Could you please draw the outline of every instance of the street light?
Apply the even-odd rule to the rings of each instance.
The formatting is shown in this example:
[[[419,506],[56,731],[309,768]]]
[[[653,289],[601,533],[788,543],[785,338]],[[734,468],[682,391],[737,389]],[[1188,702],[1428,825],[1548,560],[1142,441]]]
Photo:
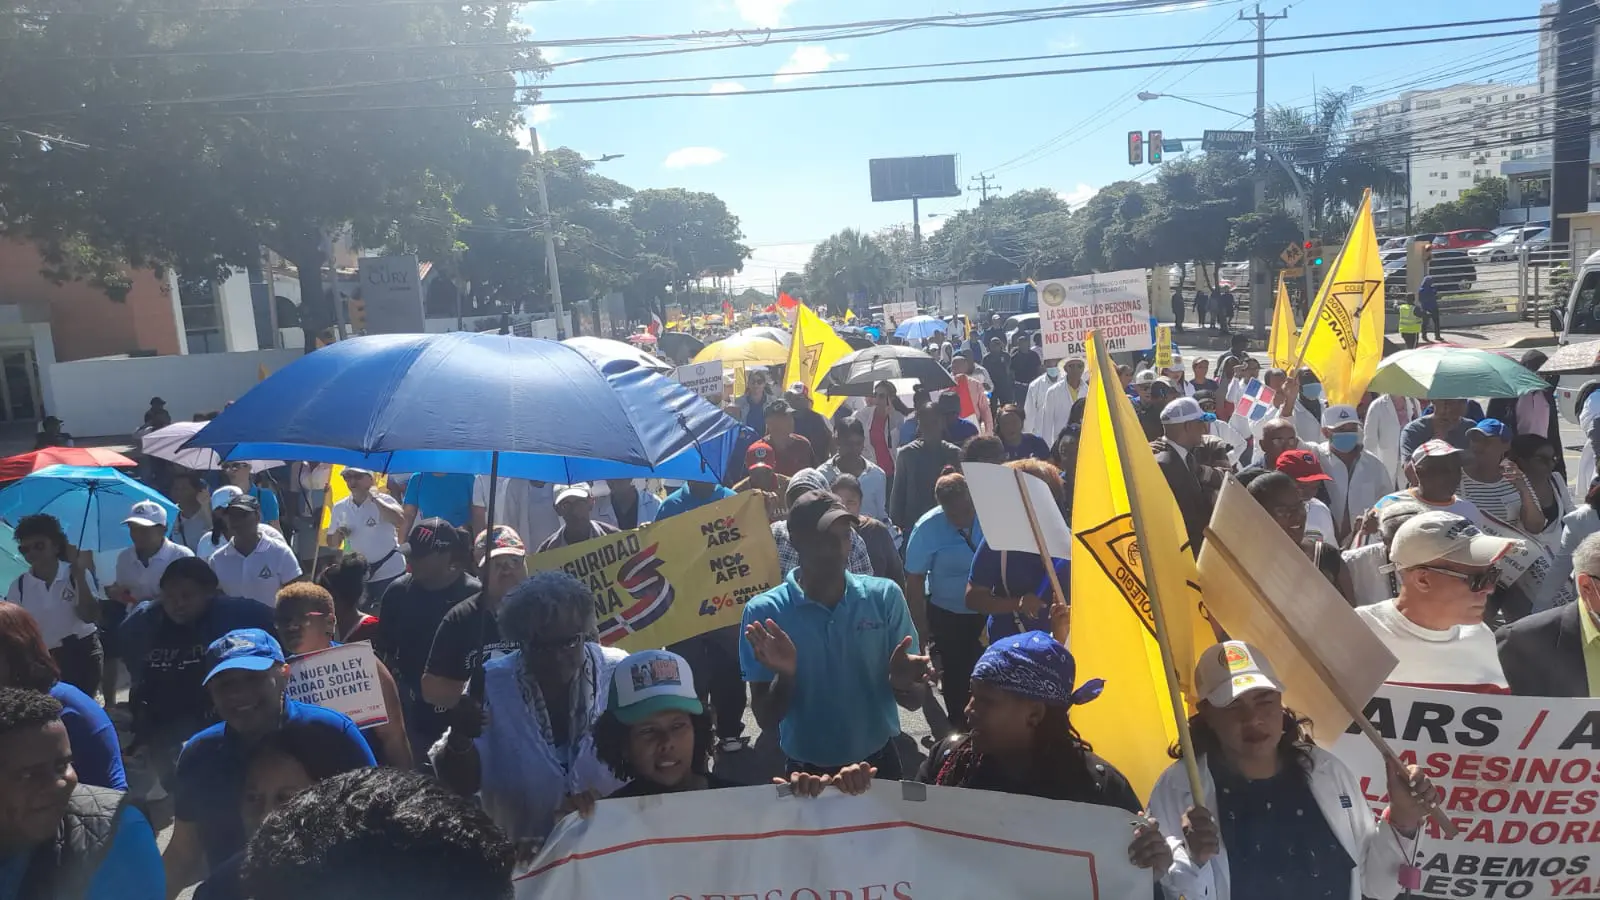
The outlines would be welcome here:
[[[1142,91],[1137,94],[1137,98],[1141,101],[1148,101],[1160,99],[1171,99],[1189,103],[1243,118],[1252,118],[1247,114],[1243,114],[1190,98],[1178,95]]]
[[[592,163],[602,163],[611,161],[622,158],[626,155],[622,153],[617,153],[615,154],[605,154],[600,157],[601,158],[585,160],[585,162]]]

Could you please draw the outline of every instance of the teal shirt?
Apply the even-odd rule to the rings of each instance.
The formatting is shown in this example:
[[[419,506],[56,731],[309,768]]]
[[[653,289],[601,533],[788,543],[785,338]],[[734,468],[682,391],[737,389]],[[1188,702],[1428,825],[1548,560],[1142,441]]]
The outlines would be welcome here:
[[[790,759],[823,767],[856,763],[882,749],[900,730],[899,713],[889,682],[889,664],[894,650],[904,636],[912,636],[911,652],[918,652],[917,637],[902,590],[890,580],[847,573],[844,597],[831,609],[806,598],[796,581],[797,569],[779,586],[750,600],[742,613],[743,624],[772,619],[791,637],[797,649],[797,669],[788,711],[779,727],[779,744]],[[757,662],[748,639],[740,639],[740,663],[746,682],[771,682],[776,675]]]
[[[972,526],[965,530],[965,535],[951,524],[942,507],[936,506],[921,517],[913,529],[907,542],[905,564],[908,575],[923,574],[927,576],[929,601],[940,608],[954,613],[975,614],[966,606],[965,597],[969,574],[976,549],[984,540],[980,524],[974,519]]]

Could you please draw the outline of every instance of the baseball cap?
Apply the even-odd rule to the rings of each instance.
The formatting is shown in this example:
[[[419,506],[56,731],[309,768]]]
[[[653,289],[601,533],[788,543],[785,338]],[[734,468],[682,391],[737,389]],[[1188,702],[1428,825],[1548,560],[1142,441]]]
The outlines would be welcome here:
[[[787,389],[787,393],[803,397],[809,395],[809,390],[804,383],[796,381],[790,384]]]
[[[451,552],[460,546],[461,536],[454,526],[442,518],[432,517],[420,521],[414,524],[405,543],[398,545],[398,551],[408,556],[423,555],[438,552]]]
[[[788,525],[791,536],[797,533],[823,533],[840,520],[849,520],[853,525],[858,518],[850,513],[835,494],[825,491],[809,491],[798,498],[790,506]]]
[[[163,407],[166,405],[166,401],[159,396],[154,396],[149,400],[149,405],[153,407]]]
[[[256,497],[242,493],[232,498],[226,505],[225,510],[243,510],[260,513],[260,504]]]
[[[342,470],[341,474],[346,477],[353,476],[366,476],[370,477],[374,474],[369,470],[357,467],[346,466]]]
[[[206,674],[202,684],[207,683],[222,672],[239,669],[257,672],[266,671],[285,663],[285,656],[279,643],[266,631],[259,629],[237,629],[227,633],[210,644],[205,653]]]
[[[479,533],[474,543],[481,562],[484,558],[483,549],[488,546],[487,559],[507,555],[521,557],[526,557],[526,546],[515,530],[507,526],[496,526],[491,537],[488,531]]]
[[[1181,397],[1171,401],[1163,408],[1159,418],[1162,425],[1179,424],[1202,420],[1206,414],[1195,399],[1190,397]]]
[[[128,524],[146,527],[166,527],[168,523],[168,515],[166,509],[158,503],[148,500],[135,503],[131,508],[129,516],[123,520],[124,524]]]
[[[1420,464],[1425,458],[1446,456],[1464,453],[1461,449],[1456,447],[1441,439],[1434,438],[1425,442],[1414,450],[1411,456],[1411,463]]]
[[[1390,559],[1396,569],[1414,568],[1436,562],[1450,562],[1462,565],[1480,567],[1491,566],[1519,545],[1520,541],[1486,535],[1468,519],[1448,512],[1435,510],[1416,515],[1399,527],[1389,553]]]
[[[745,457],[746,469],[762,468],[772,469],[776,454],[770,444],[764,441],[756,441],[751,444],[747,450]]]
[[[1144,385],[1154,384],[1157,379],[1157,373],[1152,369],[1141,369],[1135,376],[1134,383]]]
[[[1323,470],[1313,451],[1296,449],[1284,452],[1279,457],[1275,465],[1276,470],[1293,478],[1298,482],[1304,483],[1333,480]]]
[[[1467,430],[1469,434],[1476,433],[1489,437],[1507,441],[1513,436],[1508,426],[1501,420],[1490,418],[1480,420],[1472,427]]]
[[[1347,405],[1330,405],[1323,412],[1321,423],[1323,427],[1334,429],[1346,424],[1353,423],[1359,424],[1360,420],[1359,414],[1355,407]]]
[[[1245,642],[1230,640],[1213,646],[1202,652],[1196,664],[1195,675],[1196,690],[1200,698],[1214,707],[1225,707],[1251,691],[1263,690],[1283,692],[1282,685],[1270,663],[1260,651]]]
[[[558,506],[569,499],[590,499],[595,495],[589,484],[584,482],[563,485],[556,485],[554,489],[554,505]]]
[[[234,498],[243,494],[243,490],[236,486],[229,485],[216,489],[211,496],[211,508],[215,510],[225,508]]]
[[[704,708],[696,693],[691,667],[683,657],[669,651],[656,649],[636,652],[621,660],[614,669],[609,690],[608,709],[623,724],[634,724],[662,711],[677,710],[693,715],[703,714]]]

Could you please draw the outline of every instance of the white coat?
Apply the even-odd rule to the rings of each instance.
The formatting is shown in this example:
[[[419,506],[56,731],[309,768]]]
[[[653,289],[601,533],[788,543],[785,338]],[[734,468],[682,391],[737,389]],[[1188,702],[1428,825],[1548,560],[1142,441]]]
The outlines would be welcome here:
[[[1036,435],[1053,447],[1060,432],[1068,423],[1072,406],[1087,393],[1089,383],[1087,378],[1081,378],[1079,387],[1074,388],[1062,377],[1058,368],[1053,367],[1037,377],[1029,384],[1024,402],[1024,427],[1027,432]]]
[[[1594,448],[1594,441],[1590,436],[1600,415],[1600,389],[1589,394],[1579,412],[1579,430],[1583,440],[1583,448],[1578,464],[1576,484],[1579,490],[1586,492],[1596,473],[1596,456]]]
[[[1377,456],[1390,473],[1396,490],[1408,485],[1404,476],[1404,462],[1401,458],[1401,433],[1403,426],[1395,405],[1396,397],[1381,393],[1369,404],[1363,434],[1363,444],[1367,451]],[[1421,406],[1414,398],[1399,398],[1407,407],[1407,424],[1420,415]]]
[[[1312,748],[1313,768],[1309,776],[1311,793],[1334,834],[1356,865],[1352,871],[1350,900],[1366,897],[1395,897],[1399,892],[1398,875],[1407,858],[1391,827],[1376,822],[1355,775],[1336,757],[1320,748]],[[1153,786],[1148,813],[1160,823],[1175,859],[1161,883],[1169,900],[1229,900],[1231,880],[1226,846],[1213,858],[1199,867],[1190,860],[1181,832],[1182,816],[1194,803],[1182,761],[1171,765]],[[1198,760],[1202,786],[1211,808],[1215,808],[1215,784],[1203,756]]]
[[[868,404],[850,416],[850,420],[858,422],[862,425],[866,440],[863,452],[866,457],[885,470],[894,465],[892,457],[900,444],[899,437],[902,424],[907,417],[891,407],[888,411],[887,424],[887,444],[891,457],[888,461],[877,458],[872,438],[872,431],[876,407]]]
[[[1346,534],[1357,518],[1381,498],[1394,490],[1391,473],[1380,459],[1370,451],[1363,449],[1353,469],[1335,455],[1327,441],[1313,445],[1322,469],[1332,480],[1326,483],[1329,499],[1329,507],[1336,523],[1343,529],[1340,535]]]

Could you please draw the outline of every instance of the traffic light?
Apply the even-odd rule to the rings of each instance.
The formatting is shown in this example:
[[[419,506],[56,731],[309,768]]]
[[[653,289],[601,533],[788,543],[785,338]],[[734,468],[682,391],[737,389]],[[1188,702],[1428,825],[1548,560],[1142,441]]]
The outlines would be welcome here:
[[[1144,164],[1144,137],[1141,131],[1130,131],[1128,135],[1128,160],[1130,165],[1138,166]]]
[[[1317,247],[1315,241],[1304,241],[1305,256],[1311,265],[1316,266],[1322,266],[1324,261],[1321,255],[1319,246]]]
[[[1152,165],[1157,165],[1161,163],[1163,158],[1163,141],[1162,130],[1151,130],[1148,134],[1147,148],[1148,162]]]
[[[348,303],[348,314],[350,330],[354,334],[364,333],[366,327],[365,306],[364,299],[351,299]]]

